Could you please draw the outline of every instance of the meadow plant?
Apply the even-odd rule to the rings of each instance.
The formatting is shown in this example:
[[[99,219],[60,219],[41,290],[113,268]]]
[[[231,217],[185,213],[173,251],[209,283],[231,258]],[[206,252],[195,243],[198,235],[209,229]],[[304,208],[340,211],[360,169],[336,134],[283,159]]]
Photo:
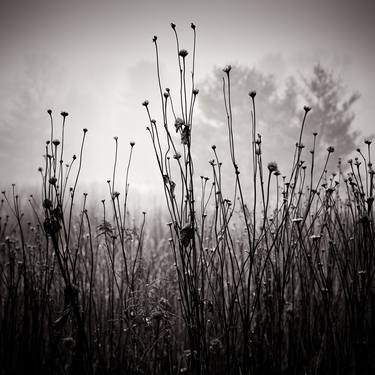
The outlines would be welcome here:
[[[374,364],[369,365],[374,343],[369,332],[373,332],[374,277],[373,240],[373,170],[371,160],[371,140],[366,140],[367,158],[358,150],[365,167],[360,171],[360,158],[349,162],[350,170],[344,172],[340,160],[337,173],[328,174],[327,169],[334,147],[328,147],[323,171],[315,171],[315,148],[317,133],[313,134],[310,166],[305,160],[303,139],[310,107],[305,105],[289,176],[281,176],[276,162],[269,162],[266,168],[263,159],[261,129],[257,126],[255,91],[249,91],[251,120],[249,131],[252,185],[244,187],[241,181],[240,160],[236,154],[234,136],[235,129],[231,100],[231,65],[223,69],[222,87],[227,124],[230,161],[233,167],[234,197],[226,198],[222,181],[222,164],[217,147],[213,145],[212,177],[201,176],[200,189],[194,173],[193,146],[193,113],[198,91],[194,83],[196,38],[196,27],[192,23],[193,37],[191,84],[187,81],[187,50],[180,48],[176,25],[171,23],[176,42],[180,85],[176,100],[170,90],[161,86],[157,37],[153,38],[156,54],[156,67],[160,94],[162,119],[159,124],[151,115],[149,101],[144,102],[149,120],[148,129],[162,179],[169,214],[170,246],[174,258],[180,296],[180,313],[185,325],[186,337],[183,348],[187,359],[187,372],[194,374],[229,373],[247,374],[258,373],[340,373],[349,367],[353,373],[367,373]],[[244,189],[252,191],[250,202],[245,201]]]
[[[228,65],[223,69],[222,92],[228,138],[229,159],[222,158],[224,151],[212,144],[211,176],[198,175],[194,150],[194,127],[200,125],[193,115],[199,93],[195,80],[197,28],[191,23],[193,37],[192,50],[181,48],[176,25],[170,25],[175,39],[179,86],[176,91],[162,87],[157,36],[152,39],[156,54],[156,71],[160,97],[160,120],[154,120],[152,102],[143,101],[149,123],[147,127],[164,189],[168,218],[166,225],[161,224],[162,214],[146,221],[146,211],[138,217],[129,212],[130,169],[135,143],[130,141],[129,157],[120,172],[119,138],[114,136],[114,161],[108,186],[108,198],[100,200],[99,209],[93,210],[87,193],[80,193],[79,179],[83,166],[87,129],[83,129],[80,152],[65,164],[66,129],[69,114],[61,112],[61,126],[56,126],[52,112],[48,109],[50,136],[45,145],[44,166],[39,168],[41,191],[24,201],[13,184],[10,193],[3,190],[0,202],[0,374],[206,374],[372,374],[375,370],[375,339],[374,172],[371,150],[372,140],[368,138],[347,163],[340,160],[334,173],[329,172],[334,148],[328,146],[322,171],[315,168],[319,133],[313,133],[313,148],[307,152],[304,145],[311,107],[303,108],[289,173],[282,176],[277,161],[269,161],[263,150],[262,129],[257,120],[255,91],[249,87],[249,155],[237,155],[235,140],[236,124],[232,111],[232,91],[231,74],[235,68]],[[223,183],[223,171],[227,166],[233,171],[232,188]],[[245,156],[252,160],[250,170],[240,170]],[[119,173],[124,176],[125,186],[119,187]]]

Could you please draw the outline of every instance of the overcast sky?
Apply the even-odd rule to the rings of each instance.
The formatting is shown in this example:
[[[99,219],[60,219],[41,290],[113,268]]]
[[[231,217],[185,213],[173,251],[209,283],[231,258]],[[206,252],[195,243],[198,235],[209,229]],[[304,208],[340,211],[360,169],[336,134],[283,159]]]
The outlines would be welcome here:
[[[48,134],[49,124],[46,110],[51,107],[57,114],[62,110],[68,111],[67,136],[71,141],[67,152],[78,152],[81,130],[85,127],[89,129],[83,176],[84,183],[104,183],[111,175],[113,152],[113,136],[119,137],[121,151],[120,172],[125,168],[129,141],[136,141],[132,184],[145,191],[157,174],[150,143],[145,128],[147,124],[145,114],[140,104],[146,98],[154,98],[157,89],[154,62],[153,36],[157,34],[162,58],[163,84],[172,88],[176,83],[176,58],[173,54],[175,46],[169,22],[176,23],[181,39],[181,46],[190,49],[192,33],[189,26],[192,21],[197,25],[198,36],[197,53],[197,80],[204,79],[214,67],[234,63],[255,67],[272,74],[281,81],[289,75],[310,72],[313,65],[320,61],[339,74],[351,91],[358,90],[362,95],[355,108],[357,116],[355,125],[364,136],[373,132],[373,120],[375,116],[375,51],[373,37],[375,33],[375,2],[370,0],[351,1],[345,0],[263,0],[199,1],[162,0],[112,1],[84,0],[2,0],[0,16],[0,183],[2,189],[14,181],[21,185],[35,180],[38,176],[36,170],[42,163],[43,143]]]

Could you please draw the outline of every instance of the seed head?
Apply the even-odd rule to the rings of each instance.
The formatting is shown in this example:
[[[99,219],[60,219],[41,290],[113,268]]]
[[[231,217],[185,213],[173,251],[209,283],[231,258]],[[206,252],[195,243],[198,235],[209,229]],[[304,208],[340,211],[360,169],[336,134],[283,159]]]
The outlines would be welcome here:
[[[171,24],[170,24],[172,29],[175,30],[176,26],[177,25],[172,22]]]
[[[112,199],[115,199],[119,197],[120,195],[120,193],[116,191],[112,193]]]
[[[134,147],[135,143],[134,141],[131,141],[130,144],[131,147]]]
[[[269,171],[270,171],[270,173],[274,172],[278,170],[278,166],[276,162],[274,161],[271,162],[267,164],[269,165],[267,166]]]
[[[372,142],[372,140],[368,138],[367,137],[364,141],[365,144],[370,145]]]
[[[156,35],[152,37],[154,38],[152,40],[155,44],[157,40],[157,36]]]
[[[185,124],[184,120],[179,117],[177,117],[175,121],[175,124],[176,132],[178,132],[178,130],[182,128],[183,124],[184,126]]]
[[[142,103],[142,105],[146,107],[146,109],[149,104],[149,101],[148,100],[144,100]]]
[[[250,90],[249,95],[252,99],[254,99],[256,95],[256,91],[251,91]]]
[[[50,116],[52,114],[52,110],[50,109],[48,109],[47,112]]]
[[[199,91],[198,89],[195,89],[191,92],[193,92],[193,95],[198,95]]]
[[[226,65],[223,70],[223,72],[227,73],[228,75],[229,73],[230,72],[232,68],[231,65]]]
[[[308,106],[304,106],[304,109],[305,113],[308,113],[311,109],[312,108]]]
[[[54,146],[58,146],[60,143],[61,142],[57,139],[53,140],[52,142]]]
[[[47,209],[51,208],[53,205],[52,201],[48,199],[45,199],[43,202],[43,207]]]
[[[57,178],[56,177],[52,177],[49,179],[49,183],[52,185],[55,185],[57,181]]]
[[[83,130],[84,133],[87,133],[88,131],[87,127],[86,129],[85,127]]]
[[[179,56],[182,56],[180,57],[184,58],[188,55],[188,51],[185,49],[181,49],[179,52]]]
[[[333,153],[334,151],[334,147],[333,146],[329,146],[327,149],[328,153]]]
[[[68,116],[68,112],[64,111],[63,112],[62,110],[61,115],[64,119]]]
[[[196,25],[193,23],[191,23],[191,27],[194,31],[196,29]]]

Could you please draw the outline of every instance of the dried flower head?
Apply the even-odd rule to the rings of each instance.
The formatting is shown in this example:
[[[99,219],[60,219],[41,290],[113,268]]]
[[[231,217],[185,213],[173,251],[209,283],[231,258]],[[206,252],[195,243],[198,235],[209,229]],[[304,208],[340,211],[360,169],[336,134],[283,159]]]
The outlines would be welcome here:
[[[157,37],[158,36],[154,35],[152,40],[155,44],[157,40]]]
[[[181,49],[179,52],[179,56],[183,57],[184,58],[188,55],[188,51],[185,49]]]
[[[43,202],[43,207],[47,209],[50,209],[53,205],[52,201],[48,199],[45,199]]]
[[[223,68],[223,72],[227,73],[228,75],[229,73],[230,72],[232,68],[231,65],[227,65]]]
[[[58,139],[54,139],[52,142],[54,146],[58,146],[60,143],[60,141]]]
[[[274,172],[278,170],[278,166],[276,162],[274,161],[270,162],[269,162],[267,167],[270,172],[270,173]]]
[[[170,24],[172,29],[175,30],[176,26],[177,25],[172,22],[171,24]]]
[[[120,195],[120,193],[116,191],[112,193],[112,198],[113,200],[119,197]]]
[[[328,153],[333,153],[334,151],[334,147],[333,146],[329,146],[327,149]]]
[[[196,25],[193,23],[191,23],[191,27],[194,31],[196,29]]]
[[[135,143],[134,141],[131,141],[130,144],[131,147],[134,147]]]
[[[369,138],[365,138],[364,143],[368,145],[370,145],[372,142],[373,141]]]
[[[182,128],[183,125],[185,125],[185,121],[182,118],[178,117],[177,117],[175,121],[175,128],[177,133],[178,131],[178,130]]]
[[[68,116],[68,112],[64,111],[62,111],[61,114],[61,116],[65,118],[66,117]]]
[[[304,106],[304,109],[305,113],[308,113],[311,109],[312,108],[308,106]]]
[[[195,89],[191,92],[193,92],[193,95],[198,95],[199,91],[199,89]]]
[[[256,91],[251,91],[250,90],[249,95],[252,99],[254,99],[256,95]]]
[[[148,100],[144,100],[142,103],[143,106],[147,107],[149,105],[149,101]]]
[[[49,179],[49,183],[52,185],[55,185],[57,181],[57,178],[56,177],[52,177]]]
[[[52,110],[50,109],[48,109],[47,112],[50,116],[52,114]]]

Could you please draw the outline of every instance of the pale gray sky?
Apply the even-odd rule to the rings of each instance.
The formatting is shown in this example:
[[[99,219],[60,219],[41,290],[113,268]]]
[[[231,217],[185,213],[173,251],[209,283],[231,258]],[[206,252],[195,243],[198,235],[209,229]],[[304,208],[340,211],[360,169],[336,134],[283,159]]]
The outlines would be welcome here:
[[[350,89],[359,91],[362,96],[356,107],[356,126],[365,135],[372,133],[375,110],[375,51],[373,41],[375,33],[375,2],[370,0],[355,1],[341,0],[265,0],[199,1],[163,0],[159,1],[79,0],[2,0],[0,15],[0,184],[2,189],[14,181],[21,185],[38,179],[37,167],[42,164],[43,142],[48,135],[49,125],[46,109],[51,108],[57,113],[64,109],[70,113],[67,125],[67,138],[72,140],[66,152],[78,152],[81,128],[87,127],[89,131],[82,178],[85,182],[103,184],[111,176],[113,153],[113,136],[119,136],[121,152],[120,172],[125,168],[129,141],[136,140],[132,181],[132,185],[147,190],[153,178],[158,177],[148,135],[145,130],[147,119],[140,104],[144,98],[154,98],[157,90],[154,63],[153,35],[158,35],[165,86],[175,87],[177,75],[174,39],[169,24],[175,21],[180,34],[182,48],[191,49],[190,21],[196,23],[198,33],[197,56],[197,79],[204,79],[213,67],[235,62],[256,67],[274,75],[281,81],[290,74],[308,73],[316,62],[322,62],[339,74]],[[152,103],[154,108],[159,109],[159,103]]]

